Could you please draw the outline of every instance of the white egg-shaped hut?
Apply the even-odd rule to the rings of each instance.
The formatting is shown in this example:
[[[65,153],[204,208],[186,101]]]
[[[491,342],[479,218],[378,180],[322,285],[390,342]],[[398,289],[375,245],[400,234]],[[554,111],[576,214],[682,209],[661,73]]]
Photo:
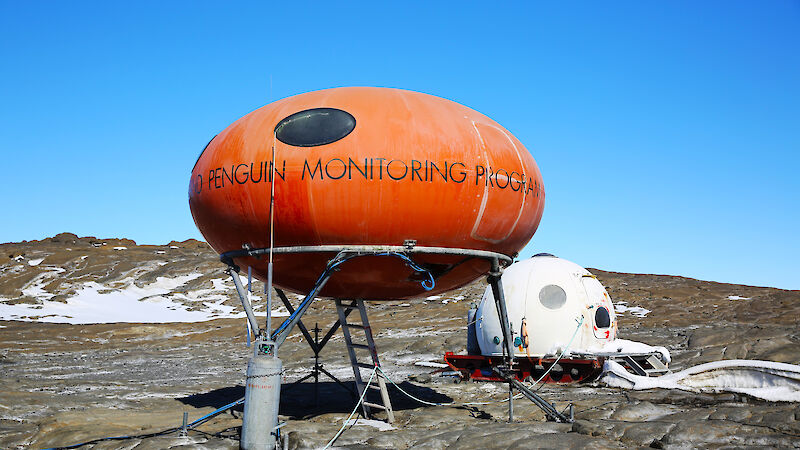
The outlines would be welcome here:
[[[545,357],[567,353],[583,351],[597,351],[617,336],[617,322],[610,296],[594,275],[584,268],[572,262],[547,254],[538,254],[532,258],[514,263],[503,272],[502,281],[515,352],[517,357]],[[502,355],[502,333],[491,288],[487,287],[472,323],[480,353],[485,356]]]

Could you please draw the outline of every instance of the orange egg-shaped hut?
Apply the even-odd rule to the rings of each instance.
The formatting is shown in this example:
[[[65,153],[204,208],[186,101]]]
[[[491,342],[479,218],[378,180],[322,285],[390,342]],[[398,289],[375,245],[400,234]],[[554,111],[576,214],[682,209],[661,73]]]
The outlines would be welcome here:
[[[455,102],[413,91],[371,87],[344,87],[305,93],[273,102],[242,117],[212,139],[200,155],[192,171],[189,189],[189,203],[196,225],[212,247],[221,254],[233,254],[242,249],[269,248],[271,231],[273,248],[307,246],[398,246],[415,241],[417,246],[491,251],[514,257],[531,238],[539,225],[544,205],[544,191],[540,172],[531,154],[513,135],[488,117]],[[405,298],[426,293],[420,282],[420,273],[398,257],[367,256],[349,261],[340,266],[321,291],[321,296],[375,300]],[[426,269],[436,280],[431,294],[459,287],[490,271],[488,260],[459,254],[411,254],[414,263]],[[308,292],[336,252],[274,253],[274,284],[296,292]],[[251,267],[256,278],[266,279],[267,255],[240,255],[232,259],[238,266]],[[270,221],[270,199],[274,204]]]

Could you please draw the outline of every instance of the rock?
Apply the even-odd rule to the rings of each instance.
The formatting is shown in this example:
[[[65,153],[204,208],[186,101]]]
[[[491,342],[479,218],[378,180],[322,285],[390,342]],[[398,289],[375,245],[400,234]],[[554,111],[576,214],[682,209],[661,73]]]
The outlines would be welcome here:
[[[409,380],[412,381],[420,383],[429,383],[433,380],[431,374],[427,373],[423,373],[421,374],[415,374],[408,377]]]

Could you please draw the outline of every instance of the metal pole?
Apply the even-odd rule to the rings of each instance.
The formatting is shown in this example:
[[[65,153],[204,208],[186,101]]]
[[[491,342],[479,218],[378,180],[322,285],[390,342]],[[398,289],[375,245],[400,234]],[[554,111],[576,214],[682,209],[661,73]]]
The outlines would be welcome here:
[[[271,261],[268,263],[267,282],[267,304],[266,309],[267,313],[266,318],[266,326],[265,335],[270,337],[271,333],[271,324],[272,302],[272,291],[273,264]]]
[[[508,387],[509,391],[508,411],[509,419],[509,423],[512,423],[514,419],[513,420],[514,413],[514,409],[513,400],[514,402],[513,393],[513,386],[510,382]]]
[[[491,285],[503,336],[503,347],[506,359],[506,365],[507,377],[512,378],[515,376],[513,372],[513,356],[514,356],[512,339],[501,278],[502,274],[498,259],[492,259],[492,269],[488,278]],[[509,381],[509,397],[508,406],[509,422],[513,422],[513,385]]]
[[[315,344],[314,353],[315,362],[314,371],[314,389],[315,407],[319,407],[319,370],[320,366],[319,361],[319,331],[321,331],[318,326],[318,322],[315,322],[314,333],[314,340]]]
[[[510,326],[508,318],[501,277],[500,267],[497,258],[492,261],[492,271],[488,279],[491,285],[501,327],[504,339],[504,350],[506,354],[506,360],[509,365],[508,369],[510,370],[514,355],[512,338],[510,335]]]
[[[188,436],[187,425],[188,427],[188,412],[183,411],[183,414],[182,425],[180,433],[180,437],[184,437]]]
[[[242,285],[237,273],[229,265],[227,271],[232,278],[233,279],[236,290],[244,309],[251,327],[255,336],[259,336],[260,332],[257,322],[250,303],[247,299],[247,293]]]

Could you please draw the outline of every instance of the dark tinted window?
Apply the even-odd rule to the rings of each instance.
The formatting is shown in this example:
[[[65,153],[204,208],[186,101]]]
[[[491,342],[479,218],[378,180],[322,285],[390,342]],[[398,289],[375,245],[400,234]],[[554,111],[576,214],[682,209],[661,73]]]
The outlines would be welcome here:
[[[598,307],[595,314],[595,323],[598,328],[608,328],[610,325],[610,316],[608,310],[604,307]]]
[[[280,121],[275,129],[277,139],[289,145],[303,147],[310,147],[328,144],[343,138],[352,132],[356,124],[355,118],[346,111],[332,108],[317,108],[298,112],[291,115]]]

